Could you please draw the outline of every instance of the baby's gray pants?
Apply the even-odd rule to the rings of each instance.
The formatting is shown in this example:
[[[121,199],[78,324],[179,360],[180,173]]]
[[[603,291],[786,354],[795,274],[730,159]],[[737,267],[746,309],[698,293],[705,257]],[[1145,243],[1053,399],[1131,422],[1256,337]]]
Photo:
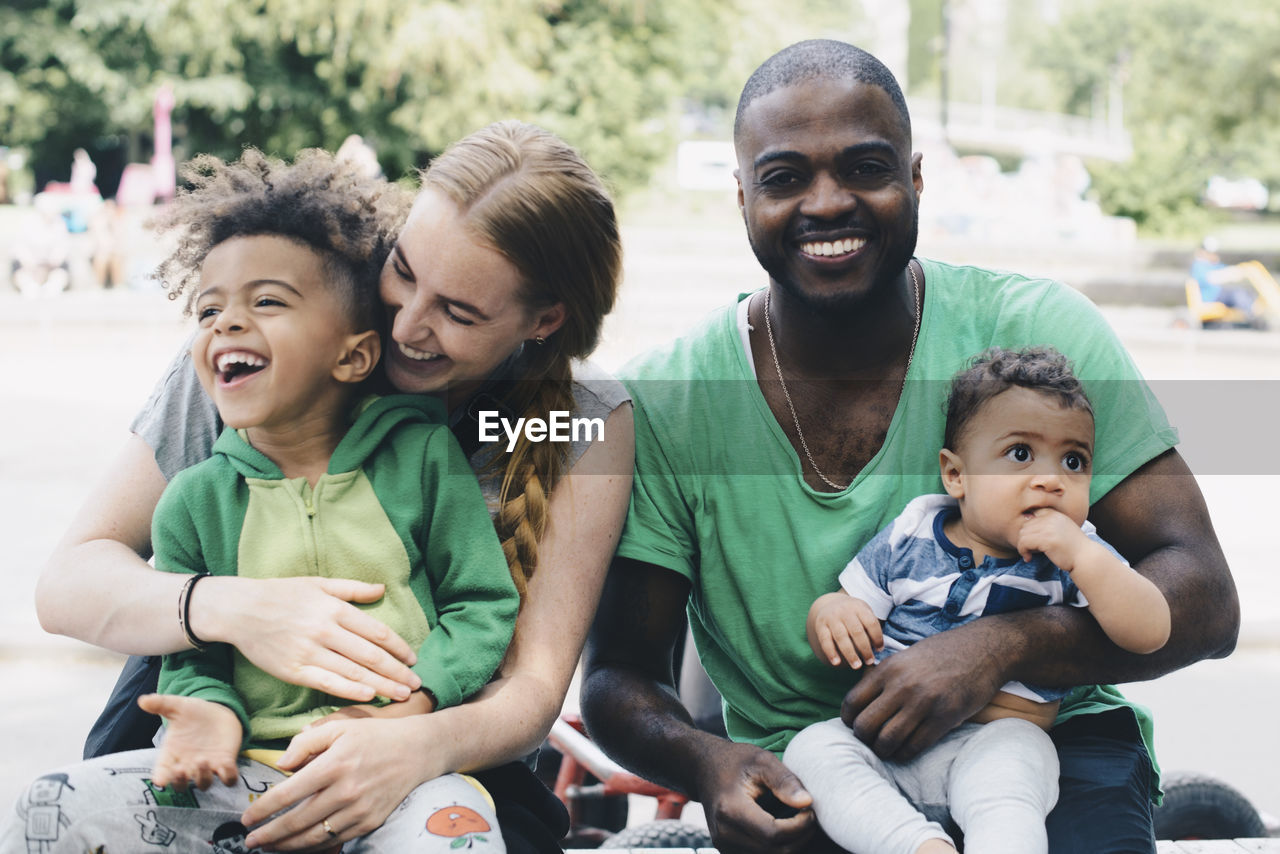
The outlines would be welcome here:
[[[792,740],[783,759],[812,796],[819,825],[833,841],[854,854],[914,854],[922,843],[934,838],[951,841],[941,825],[950,816],[964,833],[965,854],[1046,854],[1045,818],[1057,800],[1059,768],[1055,749],[1046,732],[1026,720],[1007,718],[984,724],[964,723],[916,758],[906,762],[882,761],[837,718],[809,726]]]

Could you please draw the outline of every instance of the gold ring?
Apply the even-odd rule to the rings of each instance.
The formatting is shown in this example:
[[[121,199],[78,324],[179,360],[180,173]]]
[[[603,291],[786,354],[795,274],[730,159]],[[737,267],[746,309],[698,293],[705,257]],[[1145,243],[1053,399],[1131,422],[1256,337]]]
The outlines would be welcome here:
[[[321,824],[322,828],[331,836],[335,836],[339,834],[334,830],[327,819],[324,819]]]

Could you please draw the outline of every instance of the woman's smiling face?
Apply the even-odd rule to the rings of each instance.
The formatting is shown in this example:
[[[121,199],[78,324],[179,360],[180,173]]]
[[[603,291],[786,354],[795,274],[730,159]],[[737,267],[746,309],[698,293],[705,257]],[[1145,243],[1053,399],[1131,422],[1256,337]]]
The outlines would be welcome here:
[[[524,285],[520,272],[503,254],[479,241],[456,204],[441,192],[428,188],[421,191],[382,273],[379,293],[388,310],[390,339],[384,359],[386,373],[393,386],[402,392],[467,394],[527,339],[549,336],[562,322],[564,311],[559,305],[540,312],[531,311],[520,297]]]

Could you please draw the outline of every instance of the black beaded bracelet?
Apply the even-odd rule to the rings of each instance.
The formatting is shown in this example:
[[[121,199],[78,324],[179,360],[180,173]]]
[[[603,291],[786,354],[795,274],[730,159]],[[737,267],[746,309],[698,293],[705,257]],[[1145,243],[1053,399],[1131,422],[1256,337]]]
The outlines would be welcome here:
[[[180,627],[188,643],[196,650],[203,650],[208,645],[196,636],[190,626],[190,604],[195,585],[200,579],[207,577],[208,573],[195,573],[188,578],[181,589],[179,597],[178,619]]]

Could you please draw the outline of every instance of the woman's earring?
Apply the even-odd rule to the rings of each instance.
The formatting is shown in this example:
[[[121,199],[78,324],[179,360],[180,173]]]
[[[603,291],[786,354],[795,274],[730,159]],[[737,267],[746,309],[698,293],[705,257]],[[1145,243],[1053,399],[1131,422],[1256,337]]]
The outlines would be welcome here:
[[[535,336],[533,340],[536,344],[540,346],[545,345],[546,341],[545,337],[538,335],[540,336]]]

